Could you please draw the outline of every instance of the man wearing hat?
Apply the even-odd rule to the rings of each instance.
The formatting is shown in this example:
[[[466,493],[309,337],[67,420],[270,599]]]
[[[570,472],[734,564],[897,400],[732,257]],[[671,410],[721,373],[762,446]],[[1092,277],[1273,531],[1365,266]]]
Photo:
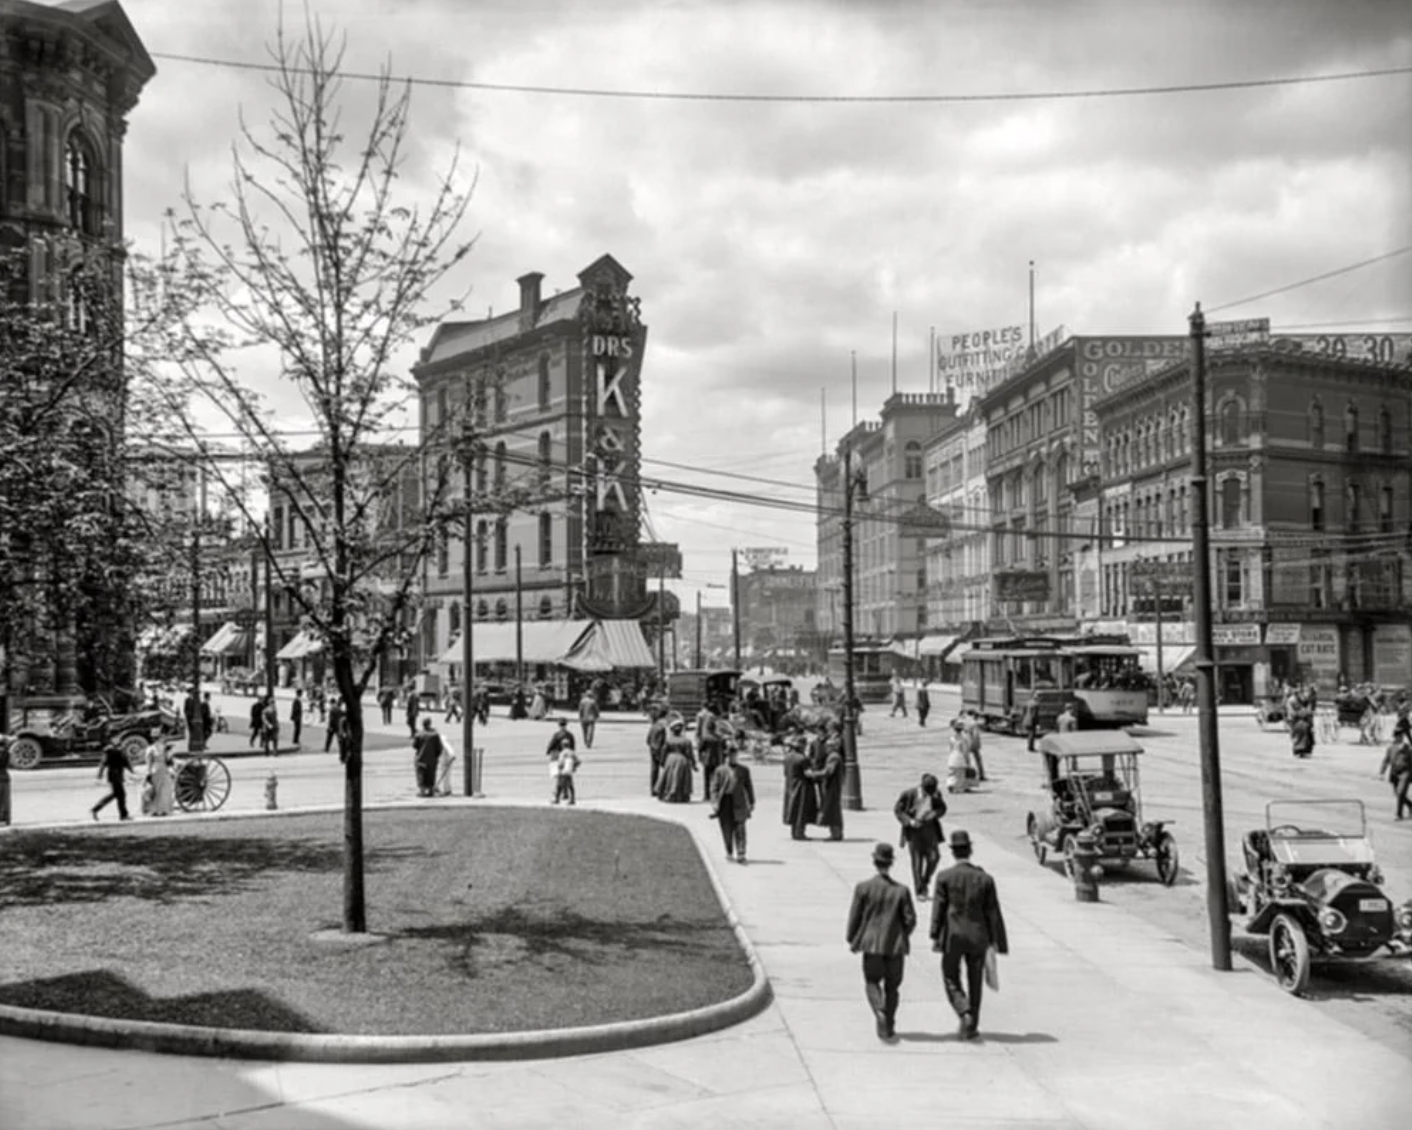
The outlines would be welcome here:
[[[941,953],[941,973],[948,998],[959,1019],[958,1035],[965,1041],[977,1038],[983,987],[983,974],[987,950],[993,946],[999,954],[1008,954],[1008,939],[994,879],[971,863],[972,845],[967,831],[959,830],[952,833],[949,844],[956,863],[938,875],[934,891],[930,934],[934,950]],[[963,963],[966,971],[966,990],[961,989],[960,978]]]
[[[911,893],[906,886],[892,879],[889,872],[894,860],[894,850],[890,844],[878,843],[873,850],[873,862],[877,872],[873,877],[856,884],[847,926],[846,939],[852,952],[861,954],[866,996],[875,1016],[878,1038],[888,1040],[895,1039],[895,1020],[900,985],[903,979],[905,959],[909,951],[909,937],[918,922]]]

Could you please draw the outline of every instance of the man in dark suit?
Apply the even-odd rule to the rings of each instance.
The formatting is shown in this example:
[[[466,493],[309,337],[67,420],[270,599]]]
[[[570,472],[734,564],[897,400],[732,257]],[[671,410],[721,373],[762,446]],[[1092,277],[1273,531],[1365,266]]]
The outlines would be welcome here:
[[[999,955],[1008,953],[1008,940],[994,879],[970,862],[972,847],[967,831],[959,830],[952,833],[950,844],[956,864],[937,875],[930,932],[934,950],[942,953],[941,972],[948,999],[959,1018],[958,1034],[963,1041],[977,1038],[983,987],[983,972],[987,948],[994,946]],[[966,971],[966,990],[961,989],[960,976],[963,963]]]
[[[895,1039],[895,1019],[900,985],[903,979],[905,958],[909,950],[909,938],[917,921],[911,893],[906,886],[892,879],[889,872],[894,860],[894,850],[889,844],[877,844],[872,852],[877,875],[856,885],[849,916],[846,938],[852,952],[861,953],[866,996],[875,1016],[878,1038],[888,1040]]]

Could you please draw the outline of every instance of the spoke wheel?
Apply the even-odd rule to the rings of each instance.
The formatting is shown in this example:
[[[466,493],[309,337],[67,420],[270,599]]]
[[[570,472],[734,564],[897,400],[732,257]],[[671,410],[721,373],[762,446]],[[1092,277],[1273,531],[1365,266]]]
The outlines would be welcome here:
[[[1038,863],[1042,866],[1046,863],[1047,855],[1047,846],[1038,831],[1038,823],[1032,813],[1027,819],[1027,834]]]
[[[1301,994],[1307,987],[1310,975],[1310,955],[1308,943],[1303,930],[1289,915],[1281,914],[1276,916],[1272,924],[1269,937],[1269,953],[1272,969],[1281,988],[1295,995]]]
[[[30,737],[21,737],[12,742],[10,748],[11,767],[20,770],[28,770],[38,768],[43,758],[43,747],[39,741]]]
[[[142,734],[129,734],[120,740],[118,744],[130,763],[134,764],[143,757],[149,743]]]
[[[229,795],[231,784],[230,772],[221,760],[203,758],[185,762],[177,772],[175,790],[177,803],[185,811],[214,812],[224,804]]]
[[[1158,877],[1164,886],[1172,886],[1179,874],[1179,851],[1174,837],[1169,833],[1164,832],[1158,842],[1156,849],[1156,866]]]
[[[1065,873],[1072,882],[1075,878],[1077,867],[1076,861],[1077,843],[1075,835],[1071,833],[1064,835],[1062,842],[1062,849]]]

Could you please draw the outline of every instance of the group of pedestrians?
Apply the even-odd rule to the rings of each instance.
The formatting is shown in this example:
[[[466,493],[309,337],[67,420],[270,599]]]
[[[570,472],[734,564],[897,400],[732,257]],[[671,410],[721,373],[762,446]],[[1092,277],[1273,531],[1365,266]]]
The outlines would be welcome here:
[[[177,769],[172,743],[168,738],[160,738],[147,746],[144,754],[140,801],[141,811],[147,816],[164,817],[174,812]],[[121,745],[110,741],[102,750],[96,778],[107,783],[107,792],[90,810],[93,821],[98,821],[100,812],[110,804],[115,804],[120,821],[132,820],[127,801],[127,777],[137,771]]]

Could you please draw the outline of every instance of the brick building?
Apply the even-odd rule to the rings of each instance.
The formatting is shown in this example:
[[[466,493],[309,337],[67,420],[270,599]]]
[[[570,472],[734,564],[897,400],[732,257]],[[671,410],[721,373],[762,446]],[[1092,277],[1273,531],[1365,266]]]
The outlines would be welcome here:
[[[757,568],[740,575],[737,582],[740,610],[742,653],[757,661],[790,660],[806,661],[815,643],[817,606],[817,577],[815,571],[796,567]]]

